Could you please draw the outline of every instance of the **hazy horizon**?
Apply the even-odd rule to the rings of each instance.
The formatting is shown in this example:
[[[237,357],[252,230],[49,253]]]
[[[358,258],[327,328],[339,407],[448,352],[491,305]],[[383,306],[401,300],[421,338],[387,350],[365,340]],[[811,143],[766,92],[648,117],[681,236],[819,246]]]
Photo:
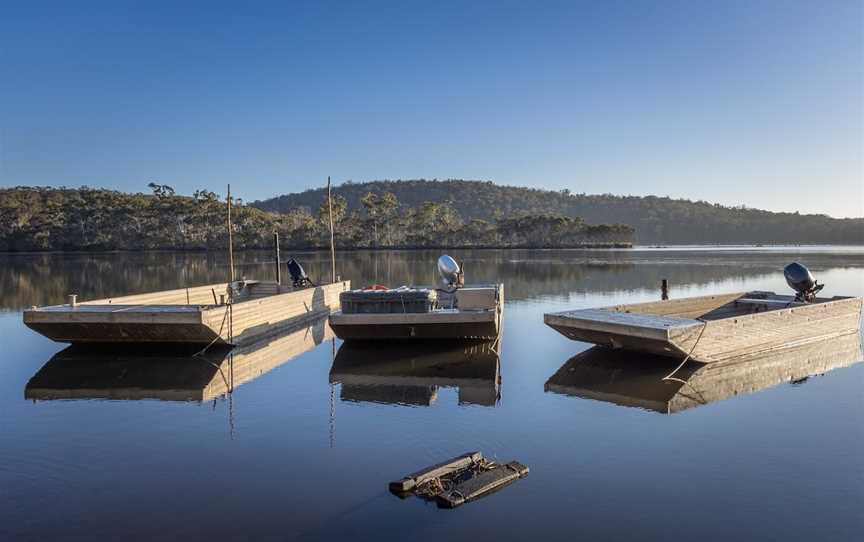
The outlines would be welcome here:
[[[337,183],[391,179],[487,179],[499,184],[580,193],[670,197],[760,209],[856,218],[864,214],[864,3],[842,0],[825,5],[808,2],[552,2],[535,5],[512,2],[439,3],[434,6],[384,2],[365,5],[264,3],[238,11],[234,4],[113,2],[9,4],[0,23],[0,66],[10,82],[0,87],[0,188],[20,185],[89,186],[144,193],[152,180],[189,194],[202,187],[224,195],[227,184],[247,202],[323,186],[329,174]]]

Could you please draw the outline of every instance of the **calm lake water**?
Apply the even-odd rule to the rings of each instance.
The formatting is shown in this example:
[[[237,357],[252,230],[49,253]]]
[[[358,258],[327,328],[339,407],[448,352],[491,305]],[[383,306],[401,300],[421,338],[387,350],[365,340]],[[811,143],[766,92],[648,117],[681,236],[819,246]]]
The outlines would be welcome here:
[[[228,540],[351,539],[476,540],[580,539],[589,540],[861,540],[864,515],[864,365],[826,345],[827,369],[808,379],[790,369],[785,382],[768,386],[757,369],[741,382],[694,378],[689,389],[648,382],[653,402],[639,401],[644,386],[614,395],[608,385],[628,382],[627,367],[608,371],[602,386],[551,379],[572,357],[590,345],[569,341],[542,324],[543,312],[659,299],[659,281],[669,279],[672,297],[756,289],[789,293],[781,272],[787,262],[801,260],[826,285],[823,295],[864,295],[864,248],[640,249],[616,251],[452,251],[465,261],[468,282],[505,282],[507,299],[499,357],[481,348],[474,351],[346,348],[319,323],[258,349],[235,353],[228,376],[217,351],[211,361],[168,360],[141,352],[80,355],[27,330],[21,320],[22,308],[62,302],[68,292],[86,299],[217,282],[228,276],[223,255],[202,254],[0,255],[0,331],[4,353],[0,367],[0,540]],[[401,500],[388,492],[386,483],[422,467],[473,449],[500,460],[516,459],[530,467],[530,475],[497,493],[452,511],[415,498]],[[339,274],[358,285],[431,283],[438,252],[339,253]],[[273,278],[270,254],[241,253],[240,272],[250,278]],[[297,253],[314,279],[327,273],[327,254]],[[677,411],[683,397],[691,407]],[[223,393],[233,377],[234,392]]]

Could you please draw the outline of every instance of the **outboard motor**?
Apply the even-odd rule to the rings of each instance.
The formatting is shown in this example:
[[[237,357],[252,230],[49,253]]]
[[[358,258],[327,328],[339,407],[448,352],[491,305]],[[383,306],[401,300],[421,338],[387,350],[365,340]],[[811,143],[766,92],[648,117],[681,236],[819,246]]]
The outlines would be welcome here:
[[[816,294],[824,288],[824,284],[819,284],[807,268],[798,262],[795,262],[788,265],[784,268],[784,275],[787,283],[792,289],[796,291],[795,301],[808,303],[815,300]]]
[[[291,277],[293,287],[297,288],[306,286],[312,284],[300,263],[293,258],[292,258],[286,263],[289,274]]]
[[[437,265],[439,273],[441,276],[443,284],[449,289],[455,289],[464,285],[464,274],[458,263],[453,258],[448,255],[442,255],[438,260]]]

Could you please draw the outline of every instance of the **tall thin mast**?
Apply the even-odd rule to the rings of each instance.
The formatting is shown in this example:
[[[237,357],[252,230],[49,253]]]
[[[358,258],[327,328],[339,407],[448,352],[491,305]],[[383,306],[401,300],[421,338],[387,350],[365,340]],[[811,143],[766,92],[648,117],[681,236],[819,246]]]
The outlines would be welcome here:
[[[330,234],[331,265],[331,283],[336,283],[335,251],[334,224],[331,191],[331,183],[330,176],[328,176],[327,183],[328,213],[329,218]]]
[[[227,195],[227,219],[228,241],[229,276],[230,283],[235,280],[234,258],[233,253],[233,236],[232,231],[231,208],[231,199],[230,184],[228,184]]]

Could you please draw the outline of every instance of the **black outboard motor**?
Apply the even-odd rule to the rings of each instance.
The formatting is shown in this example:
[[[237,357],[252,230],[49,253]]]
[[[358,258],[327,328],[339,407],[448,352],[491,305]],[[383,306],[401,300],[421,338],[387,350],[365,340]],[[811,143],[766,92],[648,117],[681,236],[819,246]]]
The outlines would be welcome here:
[[[287,268],[292,280],[292,284],[295,288],[302,287],[309,285],[313,285],[302,266],[292,257],[287,263]]]
[[[809,303],[815,299],[817,293],[824,288],[824,284],[819,284],[807,268],[798,262],[795,262],[788,265],[784,268],[784,275],[788,285],[796,292],[795,301]]]

